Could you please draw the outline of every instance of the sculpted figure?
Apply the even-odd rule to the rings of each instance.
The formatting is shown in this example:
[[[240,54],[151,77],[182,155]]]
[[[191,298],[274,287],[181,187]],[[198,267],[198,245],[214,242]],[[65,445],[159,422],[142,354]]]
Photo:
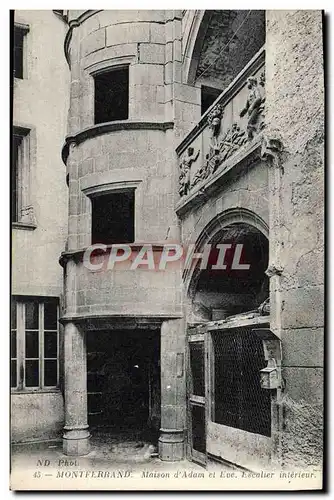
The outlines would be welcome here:
[[[211,173],[210,168],[210,156],[208,152],[206,155],[206,160],[203,166],[198,169],[191,183],[191,187],[193,187],[201,181],[209,177],[210,173]]]
[[[247,140],[245,133],[245,131],[242,131],[237,123],[233,123],[231,128],[226,132],[222,139],[220,143],[220,148],[221,160],[224,161],[234,153],[238,148],[244,144]]]
[[[217,147],[217,139],[220,131],[221,121],[223,114],[223,110],[222,106],[218,104],[213,109],[208,116],[208,122],[212,132],[211,138],[212,140],[212,146],[213,148]]]
[[[180,165],[179,188],[179,193],[181,197],[188,194],[190,187],[190,172],[192,163],[196,161],[199,155],[200,151],[199,149],[195,156],[193,147],[189,147],[187,151],[187,155],[183,159]]]
[[[240,113],[240,117],[243,117],[247,112],[248,116],[248,120],[247,129],[248,139],[250,140],[254,137],[254,133],[256,130],[256,122],[260,112],[260,107],[262,103],[262,96],[258,85],[257,78],[253,77],[249,77],[247,80],[249,92],[248,98],[246,102],[245,106]]]

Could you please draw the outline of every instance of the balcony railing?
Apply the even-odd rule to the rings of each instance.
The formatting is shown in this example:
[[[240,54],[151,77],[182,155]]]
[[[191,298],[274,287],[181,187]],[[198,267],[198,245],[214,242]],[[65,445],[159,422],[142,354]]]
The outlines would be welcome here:
[[[194,198],[197,192],[203,191],[207,185],[211,185],[213,180],[219,178],[242,154],[255,149],[251,146],[257,143],[264,127],[265,77],[265,52],[263,47],[223,92],[201,118],[199,122],[184,139],[176,150],[179,157],[179,191],[181,198],[177,208],[187,205],[187,200]]]

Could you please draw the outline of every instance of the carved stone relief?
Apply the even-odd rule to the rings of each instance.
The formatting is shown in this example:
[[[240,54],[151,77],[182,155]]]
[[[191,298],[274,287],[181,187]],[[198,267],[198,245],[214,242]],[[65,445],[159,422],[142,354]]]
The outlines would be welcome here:
[[[254,139],[255,135],[259,133],[264,127],[264,111],[265,95],[264,91],[265,81],[265,75],[263,71],[259,77],[252,76],[247,79],[248,96],[245,104],[243,108],[240,112],[240,117],[247,116],[246,126],[242,129],[240,124],[235,122],[221,135],[221,125],[224,113],[224,108],[218,103],[207,116],[207,125],[211,131],[211,140],[209,148],[209,152],[205,155],[205,162],[197,171],[191,181],[190,172],[192,163],[198,159],[199,151],[195,156],[193,148],[188,147],[187,154],[180,164],[180,187],[179,192],[181,196],[187,195],[191,189],[199,183],[213,175],[220,165],[233,155],[243,146]]]
[[[187,151],[187,155],[183,158],[180,165],[179,188],[179,193],[181,197],[188,194],[190,187],[190,172],[192,163],[196,161],[199,155],[200,150],[194,155],[194,148],[189,147]]]
[[[248,117],[247,127],[247,131],[248,139],[252,140],[254,136],[264,125],[263,120],[261,122],[259,119],[262,114],[264,110],[264,105],[265,99],[263,91],[264,85],[264,73],[260,74],[259,82],[256,77],[252,76],[247,79],[247,87],[249,91],[247,99],[244,107],[240,113],[240,117],[243,117],[246,113]]]

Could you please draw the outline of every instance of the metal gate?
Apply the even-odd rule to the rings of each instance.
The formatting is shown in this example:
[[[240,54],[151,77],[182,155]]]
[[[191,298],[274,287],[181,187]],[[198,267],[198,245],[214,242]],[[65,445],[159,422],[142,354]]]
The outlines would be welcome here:
[[[272,422],[272,401],[276,392],[262,388],[260,381],[260,372],[267,364],[265,359],[262,341],[253,330],[259,323],[239,327],[225,327],[210,329],[210,325],[193,329],[188,336],[189,370],[188,399],[189,456],[194,460],[204,464],[208,455],[246,467],[268,466],[271,458],[272,444],[271,432]]]

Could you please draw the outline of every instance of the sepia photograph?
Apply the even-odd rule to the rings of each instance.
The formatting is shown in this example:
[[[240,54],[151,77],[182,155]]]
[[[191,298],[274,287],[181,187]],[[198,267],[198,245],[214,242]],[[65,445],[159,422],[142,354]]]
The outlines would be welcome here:
[[[142,10],[55,10],[31,9],[8,12],[10,39],[11,120],[10,127],[11,306],[10,344],[10,489],[16,491],[64,490],[147,491],[293,491],[324,490],[324,410],[325,92],[325,49],[326,13],[321,10]]]

